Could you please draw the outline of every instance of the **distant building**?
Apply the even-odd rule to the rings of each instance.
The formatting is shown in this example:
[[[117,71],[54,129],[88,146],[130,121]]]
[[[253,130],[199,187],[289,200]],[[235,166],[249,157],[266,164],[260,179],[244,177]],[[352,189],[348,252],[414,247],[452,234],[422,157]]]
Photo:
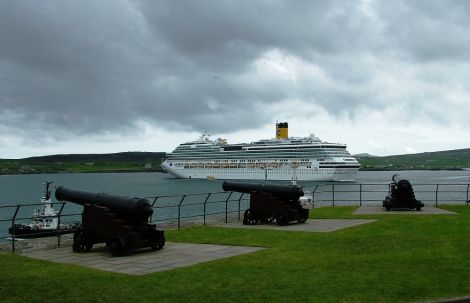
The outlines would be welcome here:
[[[28,165],[22,165],[20,169],[19,170],[20,173],[30,173],[34,171],[34,169],[33,169]]]
[[[147,162],[146,164],[145,162],[144,168],[147,169],[152,169],[152,163],[151,162]]]

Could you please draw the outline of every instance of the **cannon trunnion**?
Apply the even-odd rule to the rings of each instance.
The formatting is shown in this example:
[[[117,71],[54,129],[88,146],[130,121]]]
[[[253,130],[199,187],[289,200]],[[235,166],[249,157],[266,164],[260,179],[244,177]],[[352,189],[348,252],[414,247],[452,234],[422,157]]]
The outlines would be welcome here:
[[[83,252],[90,251],[95,243],[106,243],[106,246],[113,256],[119,256],[124,255],[133,250],[148,247],[157,250],[162,249],[165,243],[164,231],[157,230],[155,224],[148,224],[148,219],[153,213],[152,207],[147,199],[125,197],[99,193],[93,193],[73,190],[60,186],[55,193],[56,199],[60,201],[67,201],[82,205],[84,206],[82,217],[82,228],[76,231],[73,238],[73,251],[78,252]]]
[[[404,179],[396,181],[396,174],[392,178],[393,182],[390,183],[388,196],[386,196],[383,202],[383,207],[388,211],[394,208],[402,208],[415,209],[419,212],[424,205],[420,200],[416,200],[413,188],[411,184],[408,180]]]
[[[250,193],[250,205],[244,214],[243,224],[248,225],[254,225],[260,223],[270,223],[275,220],[278,225],[283,226],[288,224],[293,221],[304,223],[308,219],[309,213],[309,208],[313,208],[313,202],[311,198],[305,197],[302,188],[296,185],[276,185],[270,184],[248,183],[226,181],[223,184],[224,191],[232,191],[246,193]]]

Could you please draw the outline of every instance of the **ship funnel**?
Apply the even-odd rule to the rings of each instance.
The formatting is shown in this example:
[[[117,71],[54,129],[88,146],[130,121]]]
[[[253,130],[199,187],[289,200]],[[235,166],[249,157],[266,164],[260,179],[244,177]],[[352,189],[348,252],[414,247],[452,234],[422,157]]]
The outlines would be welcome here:
[[[276,123],[276,139],[287,139],[288,137],[288,123],[286,122],[279,122],[281,123]]]

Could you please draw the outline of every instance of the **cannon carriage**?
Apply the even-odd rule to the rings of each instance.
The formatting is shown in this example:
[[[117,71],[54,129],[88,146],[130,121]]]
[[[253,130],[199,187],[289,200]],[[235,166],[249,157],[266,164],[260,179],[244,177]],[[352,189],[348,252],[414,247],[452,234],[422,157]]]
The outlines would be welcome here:
[[[420,200],[416,200],[413,188],[411,184],[408,180],[404,179],[397,181],[398,175],[394,174],[392,178],[392,181],[389,186],[389,192],[384,201],[383,202],[383,206],[388,212],[392,209],[415,209],[419,212],[424,205]]]
[[[255,225],[259,223],[270,223],[276,220],[276,223],[281,226],[287,225],[294,220],[302,224],[307,221],[309,215],[309,211],[313,206],[313,201],[311,197],[304,194],[302,188],[296,185],[281,185],[269,184],[247,183],[225,181],[222,188],[226,191],[232,191],[250,194],[250,207],[244,212],[243,225]]]
[[[55,193],[56,199],[60,201],[69,201],[83,206],[82,221],[82,227],[74,233],[72,249],[76,252],[83,252],[90,251],[95,243],[106,243],[106,246],[113,256],[122,256],[133,250],[149,247],[155,250],[162,249],[165,243],[164,231],[157,230],[155,224],[149,224],[148,221],[153,212],[151,205],[147,199],[123,197],[100,193],[93,193],[73,190],[60,186]]]

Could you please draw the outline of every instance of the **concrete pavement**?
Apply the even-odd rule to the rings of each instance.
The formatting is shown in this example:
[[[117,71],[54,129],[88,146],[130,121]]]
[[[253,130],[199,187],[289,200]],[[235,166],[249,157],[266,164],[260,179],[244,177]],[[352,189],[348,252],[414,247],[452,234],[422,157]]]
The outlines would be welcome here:
[[[148,249],[144,249],[136,251],[127,256],[119,257],[112,257],[103,243],[95,245],[90,252],[82,253],[74,253],[70,246],[63,247],[45,250],[31,250],[20,254],[29,257],[54,262],[78,265],[108,271],[133,275],[141,275],[188,266],[219,259],[231,257],[243,254],[254,252],[265,249],[260,247],[252,247],[220,245],[167,242],[163,249],[159,251],[155,251]]]

